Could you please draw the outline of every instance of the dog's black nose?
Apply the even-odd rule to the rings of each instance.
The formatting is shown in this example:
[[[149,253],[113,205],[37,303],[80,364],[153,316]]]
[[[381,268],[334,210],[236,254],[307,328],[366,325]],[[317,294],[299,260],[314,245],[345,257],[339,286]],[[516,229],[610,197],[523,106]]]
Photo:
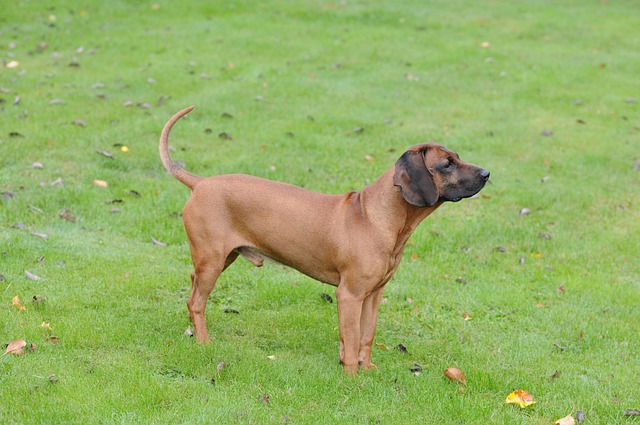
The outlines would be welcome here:
[[[489,179],[490,175],[490,171],[485,169],[481,169],[480,171],[480,175],[485,181]]]

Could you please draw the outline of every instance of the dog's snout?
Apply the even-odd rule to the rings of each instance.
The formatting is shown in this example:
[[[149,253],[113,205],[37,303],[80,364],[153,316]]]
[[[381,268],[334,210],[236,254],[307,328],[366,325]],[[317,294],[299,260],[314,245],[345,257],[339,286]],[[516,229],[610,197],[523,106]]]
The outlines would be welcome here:
[[[490,175],[490,171],[485,169],[480,169],[480,176],[486,181],[489,179]]]

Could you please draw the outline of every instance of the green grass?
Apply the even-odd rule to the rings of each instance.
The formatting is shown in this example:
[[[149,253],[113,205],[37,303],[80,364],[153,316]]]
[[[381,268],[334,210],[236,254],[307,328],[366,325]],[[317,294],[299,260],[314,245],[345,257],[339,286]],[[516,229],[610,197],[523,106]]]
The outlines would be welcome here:
[[[18,68],[0,67],[0,193],[0,218],[0,345],[22,338],[38,346],[25,357],[0,357],[0,423],[381,423],[548,424],[578,408],[591,424],[637,423],[622,410],[639,407],[640,203],[640,91],[640,7],[634,1],[493,1],[177,2],[89,1],[77,4],[25,0],[1,9],[0,52],[4,65],[18,60]],[[374,359],[380,370],[345,379],[338,363],[337,312],[319,296],[335,290],[276,264],[257,269],[242,259],[225,272],[211,298],[207,318],[214,344],[200,347],[182,333],[189,325],[186,308],[191,267],[187,241],[178,215],[189,192],[165,172],[157,155],[157,139],[167,117],[192,103],[199,107],[173,129],[172,144],[191,172],[204,175],[241,171],[334,194],[360,188],[389,168],[407,146],[436,139],[470,161],[493,171],[491,182],[477,198],[443,206],[415,231],[395,278],[388,284],[379,320]],[[527,389],[539,403],[524,410],[503,401],[516,389]],[[441,375],[450,365],[461,368],[469,380],[465,392]],[[19,311],[10,303],[17,294],[28,311]],[[63,208],[76,217],[75,223],[59,218]],[[420,377],[408,371],[416,362],[424,368]],[[108,189],[92,185],[94,179],[108,181]],[[25,269],[42,278],[36,281],[25,278]],[[113,159],[97,154],[97,149],[111,152]],[[151,236],[169,245],[152,245]],[[225,131],[233,140],[218,138]]]

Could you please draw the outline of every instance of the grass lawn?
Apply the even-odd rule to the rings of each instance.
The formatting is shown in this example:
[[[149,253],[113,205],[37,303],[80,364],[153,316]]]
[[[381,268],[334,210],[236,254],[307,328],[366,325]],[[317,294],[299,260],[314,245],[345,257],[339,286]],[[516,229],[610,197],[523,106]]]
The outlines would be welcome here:
[[[137,2],[124,0],[75,2],[22,0],[1,8],[0,27],[0,348],[18,338],[37,345],[31,353],[0,356],[0,423],[163,423],[549,424],[573,412],[587,424],[640,423],[627,409],[640,409],[640,7],[636,1],[388,1],[363,0],[250,2],[246,1]],[[462,158],[492,171],[491,183],[476,198],[442,206],[411,237],[396,277],[387,285],[372,357],[379,370],[345,378],[338,364],[337,306],[320,297],[336,290],[274,263],[259,269],[240,259],[221,278],[209,302],[207,318],[213,345],[199,346],[183,332],[190,326],[185,304],[190,288],[191,259],[179,214],[189,191],[165,172],[158,157],[157,142],[166,119],[189,104],[198,108],[172,132],[173,155],[195,174],[248,173],[334,194],[361,188],[387,170],[408,146],[434,139],[458,152]],[[530,392],[538,403],[523,409],[504,402],[508,394],[520,388]],[[442,372],[456,366],[466,374],[466,387],[445,379]],[[410,371],[416,363],[423,369],[418,376]]]

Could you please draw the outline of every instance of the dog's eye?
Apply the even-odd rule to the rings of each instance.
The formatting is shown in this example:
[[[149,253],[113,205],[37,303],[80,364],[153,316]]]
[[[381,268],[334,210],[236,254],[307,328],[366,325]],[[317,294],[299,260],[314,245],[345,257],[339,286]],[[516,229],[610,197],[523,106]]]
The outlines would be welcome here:
[[[450,170],[454,168],[455,167],[455,163],[452,159],[448,159],[450,160],[445,164],[444,169],[446,170]]]

